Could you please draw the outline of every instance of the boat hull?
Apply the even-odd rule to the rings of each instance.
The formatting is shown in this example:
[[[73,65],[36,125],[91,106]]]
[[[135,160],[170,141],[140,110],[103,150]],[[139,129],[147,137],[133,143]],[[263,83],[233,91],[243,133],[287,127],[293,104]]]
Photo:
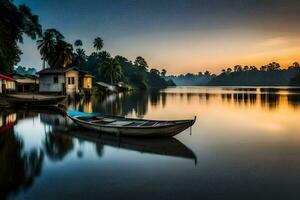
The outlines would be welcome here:
[[[171,137],[176,135],[190,127],[195,123],[196,118],[193,120],[189,120],[167,121],[174,123],[171,125],[152,127],[127,127],[113,126],[109,126],[92,123],[91,123],[78,119],[75,117],[68,115],[68,117],[74,121],[77,124],[81,126],[90,130],[112,134],[113,134],[117,136],[125,135],[123,136],[145,137]]]
[[[42,99],[35,99],[23,98],[19,98],[7,96],[6,95],[5,99],[10,105],[17,106],[29,107],[44,106],[50,106],[55,105],[61,102],[66,98],[65,96],[59,97],[48,98]]]

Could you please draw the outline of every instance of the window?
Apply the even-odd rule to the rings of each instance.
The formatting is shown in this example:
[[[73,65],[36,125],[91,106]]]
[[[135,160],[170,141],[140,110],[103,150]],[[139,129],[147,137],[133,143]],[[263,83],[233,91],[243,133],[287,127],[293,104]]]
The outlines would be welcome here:
[[[53,78],[53,82],[56,83],[58,83],[58,76],[54,76]]]
[[[75,77],[68,77],[68,85],[74,85],[75,83]]]

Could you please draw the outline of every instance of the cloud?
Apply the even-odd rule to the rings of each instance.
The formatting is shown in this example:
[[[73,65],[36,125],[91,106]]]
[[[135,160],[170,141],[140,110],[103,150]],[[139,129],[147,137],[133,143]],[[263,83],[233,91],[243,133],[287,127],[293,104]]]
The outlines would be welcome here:
[[[268,47],[278,46],[286,44],[290,43],[289,42],[289,40],[287,38],[283,37],[275,37],[277,38],[273,38],[267,39],[258,43],[259,46]]]

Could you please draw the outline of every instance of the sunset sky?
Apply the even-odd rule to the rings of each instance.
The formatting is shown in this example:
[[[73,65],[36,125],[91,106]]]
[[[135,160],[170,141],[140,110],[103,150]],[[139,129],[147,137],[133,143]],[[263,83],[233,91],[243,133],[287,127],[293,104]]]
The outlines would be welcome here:
[[[191,72],[196,73],[200,71],[209,70],[217,74],[222,68],[232,67],[236,64],[247,65],[255,65],[259,67],[272,61],[278,62],[285,67],[296,61],[300,61],[300,1],[294,0],[157,0],[55,0],[48,1],[28,0],[14,0],[18,4],[24,3],[29,6],[35,14],[39,15],[43,28],[56,28],[63,33],[67,41],[72,43],[77,39],[81,39],[84,43],[83,47],[88,54],[93,50],[92,45],[93,39],[98,36],[102,37],[105,45],[103,49],[110,52],[112,56],[121,55],[133,61],[136,56],[141,56],[145,58],[150,66],[160,69],[165,68],[169,73],[176,74]],[[22,47],[23,53],[20,65],[41,68],[42,63],[34,41],[27,39]]]

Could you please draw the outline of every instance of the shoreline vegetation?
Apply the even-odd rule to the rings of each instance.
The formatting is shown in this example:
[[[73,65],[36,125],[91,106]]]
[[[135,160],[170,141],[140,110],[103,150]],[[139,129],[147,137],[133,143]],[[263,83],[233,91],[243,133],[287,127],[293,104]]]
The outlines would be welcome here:
[[[258,68],[254,66],[245,66],[237,65],[231,68],[223,69],[219,75],[212,74],[208,71],[195,74],[189,73],[177,76],[172,75],[168,75],[165,69],[159,70],[155,68],[151,68],[143,57],[137,56],[134,62],[120,55],[113,56],[108,52],[103,50],[104,44],[102,38],[96,37],[91,43],[95,50],[89,56],[82,47],[84,43],[79,39],[72,44],[66,41],[64,36],[57,30],[52,28],[43,30],[37,15],[32,14],[30,8],[24,5],[16,6],[11,0],[2,0],[0,6],[0,73],[8,75],[21,71],[26,71],[26,68],[22,67],[14,68],[20,61],[20,56],[22,53],[19,46],[22,42],[25,35],[36,41],[38,50],[41,56],[43,69],[48,68],[54,68],[75,67],[88,72],[94,76],[94,82],[100,81],[114,85],[120,82],[129,88],[138,89],[165,88],[169,86],[181,85],[202,86],[300,86],[300,65],[296,62],[287,69],[282,69],[279,63],[273,62]],[[27,68],[31,75],[34,71],[34,68]]]
[[[22,52],[19,45],[23,43],[23,38],[25,35],[36,41],[39,52],[43,61],[43,69],[48,68],[58,68],[77,67],[78,69],[86,71],[93,75],[95,82],[100,81],[114,85],[121,82],[129,88],[147,89],[150,88],[163,88],[176,85],[170,80],[165,80],[166,70],[160,71],[154,68],[150,68],[145,59],[138,55],[135,60],[131,61],[121,55],[111,56],[109,52],[103,50],[104,43],[101,37],[96,37],[92,43],[95,51],[88,55],[82,47],[83,45],[82,41],[78,39],[72,44],[66,41],[62,33],[54,28],[43,30],[37,15],[32,14],[30,9],[25,5],[16,6],[11,0],[3,0],[0,5],[0,73],[9,75],[15,72],[14,66],[20,62],[20,56]]]
[[[292,66],[291,66],[286,69],[281,69],[280,63],[273,62],[266,65],[262,66],[258,69],[257,67],[253,66],[245,66],[237,65],[232,68],[223,69],[219,75],[212,74],[208,71],[204,72],[205,73],[200,72],[197,74],[188,73],[184,75],[183,74],[176,76],[171,75],[166,77],[167,80],[172,80],[176,85],[181,86],[300,86],[300,66],[298,62],[294,62]]]

